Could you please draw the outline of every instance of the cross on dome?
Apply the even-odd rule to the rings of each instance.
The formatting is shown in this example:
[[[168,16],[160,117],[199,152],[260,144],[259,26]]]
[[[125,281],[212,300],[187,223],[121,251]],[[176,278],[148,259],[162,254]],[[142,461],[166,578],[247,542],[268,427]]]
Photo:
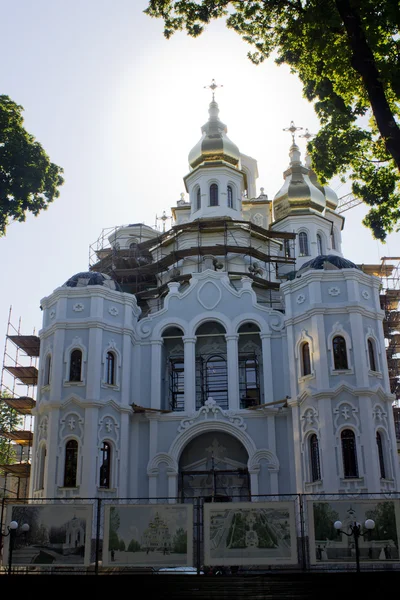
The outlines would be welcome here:
[[[215,90],[224,86],[216,84],[215,79],[212,79],[211,84],[203,87],[206,89],[211,89],[212,91],[212,101],[214,101],[215,97]]]
[[[295,135],[296,131],[299,131],[304,129],[301,127],[296,127],[293,120],[290,123],[290,127],[282,129],[284,130],[282,131],[288,131],[291,133],[292,137],[292,142],[294,146],[295,143]]]
[[[307,127],[304,134],[300,134],[299,137],[301,138],[305,138],[307,141],[308,142],[315,134],[310,133]]]

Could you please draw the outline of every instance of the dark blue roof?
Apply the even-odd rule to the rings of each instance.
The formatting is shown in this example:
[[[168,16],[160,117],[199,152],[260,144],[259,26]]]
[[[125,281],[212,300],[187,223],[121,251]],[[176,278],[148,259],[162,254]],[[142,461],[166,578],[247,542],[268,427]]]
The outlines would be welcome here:
[[[96,272],[81,272],[74,275],[64,283],[63,287],[85,287],[91,285],[101,285],[117,291],[122,291],[120,285],[109,276],[105,274]]]
[[[353,268],[361,270],[356,264],[349,260],[336,255],[320,255],[303,264],[301,268],[299,269],[298,274],[301,274],[303,271],[313,269],[324,269],[325,263],[329,263],[338,269],[348,269]]]

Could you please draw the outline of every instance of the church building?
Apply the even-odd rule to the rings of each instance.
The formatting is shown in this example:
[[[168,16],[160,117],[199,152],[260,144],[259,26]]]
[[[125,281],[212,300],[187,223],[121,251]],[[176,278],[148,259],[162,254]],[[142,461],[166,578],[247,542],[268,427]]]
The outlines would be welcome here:
[[[186,192],[172,209],[172,228],[162,231],[138,222],[113,229],[94,246],[90,269],[73,276],[42,300],[43,323],[40,335],[40,353],[30,498],[161,498],[188,502],[196,496],[221,500],[242,500],[270,494],[388,492],[400,489],[395,430],[379,293],[380,279],[364,272],[340,252],[344,217],[336,211],[339,199],[332,189],[319,183],[307,157],[302,161],[292,125],[292,144],[282,186],[271,201],[257,186],[257,161],[244,153],[229,138],[213,94],[207,122],[201,129],[201,137],[189,153],[189,171],[184,177]]]

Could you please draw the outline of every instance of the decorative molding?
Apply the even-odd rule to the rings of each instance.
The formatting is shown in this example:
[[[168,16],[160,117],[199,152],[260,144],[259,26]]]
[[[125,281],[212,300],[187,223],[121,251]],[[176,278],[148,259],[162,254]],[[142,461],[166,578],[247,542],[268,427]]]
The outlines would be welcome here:
[[[60,419],[60,442],[62,443],[66,438],[70,438],[80,440],[83,438],[83,430],[84,418],[77,413],[72,411],[67,413],[64,417]]]
[[[366,300],[368,300],[370,298],[370,294],[368,290],[363,290],[361,293],[362,297]]]
[[[200,422],[210,420],[216,420],[222,422],[228,422],[239,429],[245,431],[247,427],[243,420],[243,418],[239,416],[233,411],[226,411],[221,409],[217,404],[213,398],[209,397],[203,406],[193,415],[182,420],[178,428],[178,433],[181,433],[192,427]]]
[[[115,317],[116,316],[119,314],[119,311],[117,307],[116,306],[113,306],[109,307],[108,311],[110,315]]]
[[[278,457],[271,451],[267,449],[258,449],[251,457],[248,462],[248,467],[249,471],[258,471],[260,468],[260,464],[262,460],[267,461],[268,465],[267,470],[277,472],[280,467]]]
[[[339,403],[337,407],[333,410],[334,416],[335,414],[334,421],[335,430],[342,429],[349,427],[355,429],[357,434],[359,435],[359,425],[358,408],[352,405],[349,401],[346,400]]]
[[[300,419],[303,421],[303,433],[311,429],[315,430],[319,430],[319,417],[318,410],[313,407],[308,407],[304,412]]]
[[[83,303],[75,303],[73,306],[73,311],[76,312],[82,312],[84,309],[85,308]]]
[[[216,308],[220,302],[222,297],[222,292],[219,286],[213,281],[205,281],[200,287],[197,292],[197,299],[200,304],[207,310],[212,310]],[[216,296],[214,295],[216,290]],[[211,295],[211,299],[209,298]]]
[[[305,302],[306,298],[307,297],[303,294],[299,294],[296,299],[297,304],[301,304]]]
[[[55,318],[54,317],[56,316],[56,311],[53,309],[52,309],[49,314],[49,316],[51,320]]]
[[[43,416],[40,421],[38,429],[39,431],[39,442],[42,440],[47,440],[48,434],[48,418],[47,416]]]
[[[120,437],[119,429],[119,425],[113,416],[106,414],[99,419],[98,426],[98,445],[100,448],[101,442],[109,440],[115,442],[115,450],[118,454],[118,448]]]
[[[177,475],[179,471],[178,464],[170,454],[161,452],[155,455],[149,462],[147,468],[147,474],[150,476],[157,476],[159,473],[159,465],[163,463],[167,463],[167,473]]]
[[[336,286],[331,286],[333,287],[328,288],[328,294],[335,297],[336,296],[340,295],[341,291],[341,289],[340,288]]]

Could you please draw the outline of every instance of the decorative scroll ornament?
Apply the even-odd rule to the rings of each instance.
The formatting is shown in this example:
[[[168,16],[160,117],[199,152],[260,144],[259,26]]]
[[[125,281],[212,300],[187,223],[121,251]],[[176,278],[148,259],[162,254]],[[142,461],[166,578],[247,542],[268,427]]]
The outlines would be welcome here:
[[[299,294],[296,299],[296,302],[299,304],[301,304],[305,302],[306,298],[304,294]]]
[[[118,308],[114,306],[113,306],[109,308],[108,311],[111,316],[117,316],[119,313]]]
[[[239,429],[246,430],[246,426],[242,417],[238,416],[234,411],[224,411],[219,407],[213,398],[209,397],[203,406],[198,410],[196,414],[182,420],[178,428],[179,433],[185,431],[194,425],[200,422],[210,420],[215,420],[223,422],[228,422],[230,423]]]
[[[73,305],[73,311],[76,312],[82,312],[84,309],[84,304],[82,303],[77,303]]]

